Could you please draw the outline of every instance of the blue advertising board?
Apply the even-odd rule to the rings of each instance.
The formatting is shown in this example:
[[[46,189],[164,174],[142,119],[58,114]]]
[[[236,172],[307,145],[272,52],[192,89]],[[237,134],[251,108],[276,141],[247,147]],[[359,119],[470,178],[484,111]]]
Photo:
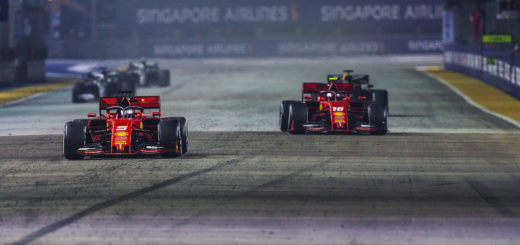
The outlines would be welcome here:
[[[444,65],[447,69],[463,73],[481,80],[502,90],[519,99],[520,99],[520,53],[503,48],[478,46],[474,45],[459,45],[454,44],[446,46],[444,54]]]
[[[213,41],[172,42],[164,41],[153,41],[141,42],[141,54],[148,57],[174,58],[197,57],[219,57],[226,56],[230,57],[273,56],[348,56],[361,55],[391,54],[404,53],[433,53],[442,51],[442,42],[438,36],[421,36],[419,37],[396,37],[380,39],[365,39],[331,40],[312,39],[300,40],[295,39],[277,40],[259,40]]]

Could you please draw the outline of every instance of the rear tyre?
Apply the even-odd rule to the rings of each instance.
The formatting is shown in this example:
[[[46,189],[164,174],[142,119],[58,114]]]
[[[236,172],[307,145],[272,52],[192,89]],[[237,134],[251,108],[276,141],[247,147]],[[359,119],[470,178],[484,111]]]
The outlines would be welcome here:
[[[170,118],[178,121],[180,125],[180,130],[181,144],[182,154],[184,154],[188,152],[188,126],[184,117],[173,117],[175,118]]]
[[[72,90],[72,101],[73,103],[77,103],[84,102],[78,97],[83,93],[84,93],[86,89],[85,88],[84,84],[80,83],[75,83]]]
[[[169,150],[177,149],[178,145],[179,147],[181,143],[180,123],[174,119],[167,119],[159,122],[158,127],[158,138],[160,145],[164,147]],[[163,157],[175,157],[180,155],[183,149],[179,149],[179,154],[175,151],[171,151],[169,152],[163,153]]]
[[[379,129],[372,133],[373,134],[386,134],[387,132],[387,112],[386,107],[381,104],[375,103],[371,103],[373,104],[368,105],[367,112],[368,110],[368,116],[369,124],[374,126],[378,128]]]
[[[145,73],[145,81],[143,85],[144,86],[151,86],[159,84],[159,73],[154,71],[149,71]]]
[[[104,92],[104,88],[102,88],[99,86],[95,84],[91,83],[87,84],[85,84],[86,89],[87,93],[89,93],[93,95],[96,101],[97,100],[101,97],[102,92]]]
[[[130,91],[132,92],[128,95],[131,97],[134,97],[136,93],[136,85],[133,81],[125,80],[127,81],[122,81],[120,85],[120,91]]]
[[[301,134],[305,133],[305,128],[302,127],[303,124],[307,122],[308,118],[308,109],[306,104],[300,102],[297,102],[290,104],[289,108],[288,125],[288,131],[292,134]]]
[[[121,84],[115,83],[106,83],[104,84],[105,88],[105,92],[102,96],[100,93],[99,97],[109,97],[118,96],[121,89]]]
[[[160,70],[159,73],[159,86],[164,87],[170,86],[170,70]]]
[[[289,111],[289,107],[291,104],[297,102],[295,101],[282,101],[280,105],[279,121],[279,125],[281,132],[287,132],[288,128],[288,121]]]
[[[85,145],[86,135],[86,126],[84,122],[78,121],[73,121],[65,123],[63,146],[64,156],[66,159],[73,160],[83,159],[84,157],[80,155],[74,153],[77,149]]]
[[[124,78],[126,82],[128,82],[133,83],[134,87],[134,88],[138,86],[140,78],[141,77],[137,74],[136,73],[127,71],[125,74]]]

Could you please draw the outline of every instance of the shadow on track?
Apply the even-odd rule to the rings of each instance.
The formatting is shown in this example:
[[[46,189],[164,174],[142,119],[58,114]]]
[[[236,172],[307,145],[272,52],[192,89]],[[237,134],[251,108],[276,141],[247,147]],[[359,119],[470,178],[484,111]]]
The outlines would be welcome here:
[[[182,175],[176,177],[138,190],[134,191],[122,196],[99,203],[59,221],[39,229],[16,242],[12,243],[12,245],[24,245],[66,226],[81,219],[82,218],[100,210],[113,206],[125,201],[141,196],[145,194],[165,187],[185,180],[197,176],[216,170],[220,168],[240,162],[242,159],[234,159],[221,162],[211,167],[202,169],[197,171]]]
[[[329,163],[332,158],[327,159],[319,162],[307,167],[298,170],[286,175],[284,175],[254,187],[242,192],[229,196],[223,201],[219,202],[216,206],[221,206],[228,202],[242,197],[247,196],[257,191],[280,184],[287,180],[306,172],[312,171],[322,167]],[[204,210],[206,211],[201,211],[182,220],[178,223],[171,227],[180,227],[190,223],[192,219],[201,216],[210,212],[210,210]]]
[[[512,210],[498,197],[487,187],[481,182],[474,178],[466,178],[466,181],[477,194],[491,207],[498,213],[502,216],[508,218],[517,218],[519,215]]]

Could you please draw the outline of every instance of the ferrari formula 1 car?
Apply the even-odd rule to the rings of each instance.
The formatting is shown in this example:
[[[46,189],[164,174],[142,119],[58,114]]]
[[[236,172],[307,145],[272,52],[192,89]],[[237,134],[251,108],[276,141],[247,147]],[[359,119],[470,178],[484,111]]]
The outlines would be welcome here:
[[[369,83],[369,75],[353,75],[351,70],[345,70],[345,74],[331,75],[327,77],[328,83],[303,83],[302,88],[302,101],[282,101],[280,106],[279,125],[282,132],[289,132],[294,134],[310,132],[366,133],[369,134],[387,134],[388,94],[386,90],[377,90]]]
[[[136,97],[104,97],[99,100],[99,117],[94,113],[88,113],[89,119],[79,119],[65,123],[63,147],[65,159],[81,159],[87,156],[97,156],[151,154],[159,154],[165,157],[173,157],[186,153],[188,149],[188,129],[185,117],[175,117],[161,118],[160,97],[156,96],[140,96]]]
[[[128,73],[137,75],[137,85],[141,87],[156,86],[165,87],[170,85],[170,71],[165,69],[166,70],[161,70],[156,62],[141,61],[139,62],[130,62],[127,71]]]
[[[73,87],[72,92],[72,101],[75,103],[97,101],[100,97],[120,96],[119,91],[130,91],[132,95],[135,95],[136,87],[135,81],[137,80],[134,74],[124,72],[110,71],[105,68],[101,68],[97,70],[89,72],[86,79],[84,81],[76,83]]]

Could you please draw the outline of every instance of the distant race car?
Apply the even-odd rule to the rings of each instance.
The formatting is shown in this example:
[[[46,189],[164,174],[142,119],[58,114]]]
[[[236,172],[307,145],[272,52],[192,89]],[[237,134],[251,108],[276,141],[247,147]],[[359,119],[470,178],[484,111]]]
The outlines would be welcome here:
[[[99,117],[94,113],[88,113],[89,119],[79,119],[65,123],[63,147],[64,157],[68,159],[81,159],[87,156],[119,156],[140,154],[145,155],[157,154],[167,157],[174,157],[186,153],[188,149],[188,126],[184,117],[161,117],[160,96],[140,96],[136,97],[104,97],[99,100]]]
[[[137,75],[137,86],[144,87],[152,86],[156,86],[165,87],[170,85],[170,71],[166,69],[161,70],[159,67],[157,62],[139,61],[141,62],[130,62],[127,71],[128,73]]]
[[[96,101],[102,97],[118,96],[120,91],[125,91],[130,92],[131,95],[135,95],[136,90],[135,75],[129,73],[123,72],[111,71],[105,68],[100,68],[96,70],[89,72],[86,79],[84,81],[76,83],[73,87],[72,92],[72,101],[75,103]]]
[[[310,132],[366,133],[367,134],[387,134],[388,94],[386,90],[376,89],[372,89],[373,85],[369,84],[369,75],[353,75],[353,70],[345,70],[343,74],[334,74],[327,77],[328,83],[302,83],[302,101],[282,101],[280,106],[279,123],[281,132],[289,132],[295,134]]]

